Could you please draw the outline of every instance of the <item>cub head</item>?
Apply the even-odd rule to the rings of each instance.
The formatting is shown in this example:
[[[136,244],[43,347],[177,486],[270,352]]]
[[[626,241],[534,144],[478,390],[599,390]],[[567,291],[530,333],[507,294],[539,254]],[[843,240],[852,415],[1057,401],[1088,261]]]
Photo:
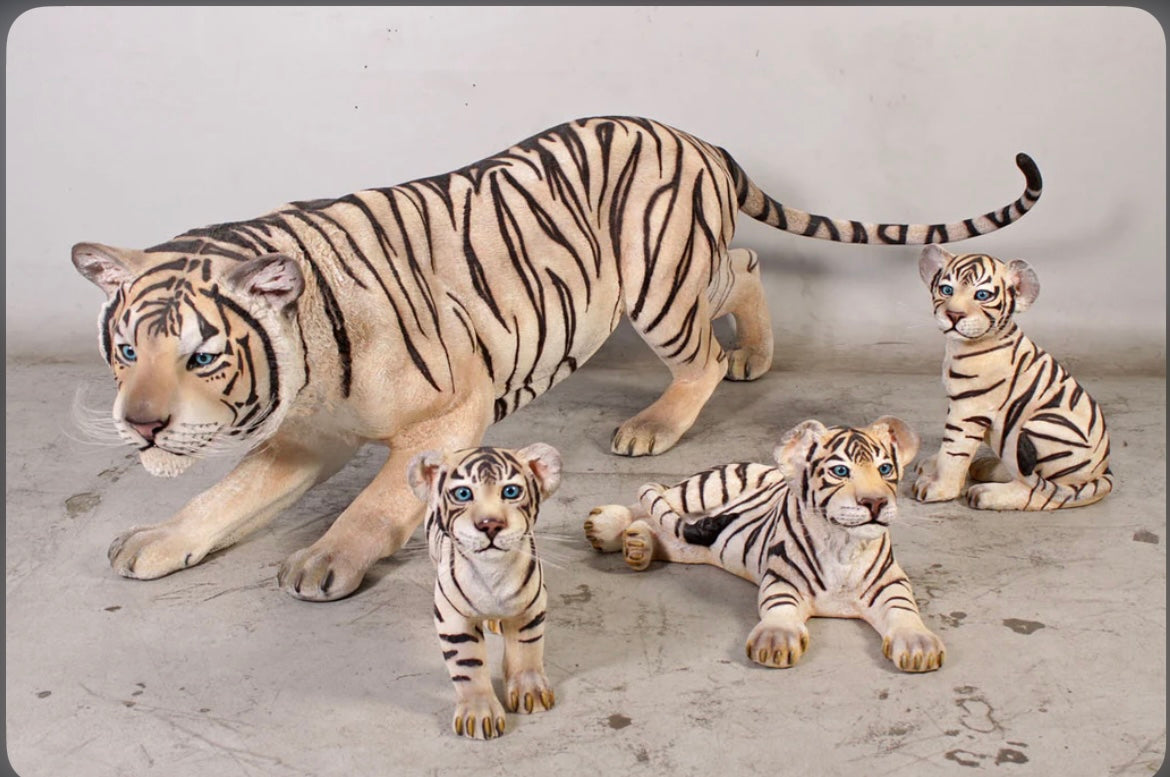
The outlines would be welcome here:
[[[542,500],[554,493],[560,482],[561,459],[557,450],[541,442],[514,451],[487,447],[460,450],[446,455],[431,450],[418,455],[408,464],[407,477],[412,489],[419,499],[428,503],[432,520],[439,520],[441,530],[466,552],[477,553],[506,552],[519,547],[533,529]]]
[[[186,469],[195,457],[224,450],[237,451],[256,445],[273,432],[305,380],[300,341],[295,334],[294,303],[305,287],[296,261],[278,253],[247,259],[167,251],[132,251],[83,242],[73,247],[72,260],[78,271],[108,294],[99,317],[99,344],[118,384],[112,417],[121,437],[138,448],[143,466],[153,475],[174,476]]]
[[[1040,288],[1038,278],[1029,265],[1020,259],[1008,263],[984,254],[951,254],[936,245],[928,245],[921,254],[919,264],[920,276],[932,293],[935,319],[940,329],[950,338],[975,340],[1000,331],[1007,327],[1014,314],[1026,310],[1037,298]]]
[[[773,452],[780,470],[808,514],[816,515],[860,540],[879,537],[896,516],[897,485],[902,472],[916,454],[919,446],[919,437],[905,422],[891,416],[883,416],[864,429],[827,427],[815,420],[805,421],[788,432]]]

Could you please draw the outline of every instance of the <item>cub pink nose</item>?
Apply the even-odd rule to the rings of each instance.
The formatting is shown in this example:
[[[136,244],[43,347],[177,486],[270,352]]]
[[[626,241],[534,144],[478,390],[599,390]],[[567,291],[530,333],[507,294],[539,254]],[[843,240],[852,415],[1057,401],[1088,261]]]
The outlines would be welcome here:
[[[169,419],[142,421],[137,420],[126,417],[124,421],[148,442],[153,442],[156,435],[167,426]]]
[[[958,312],[946,310],[946,315],[953,325],[955,325],[964,318],[963,314]]]
[[[506,524],[502,518],[495,516],[489,516],[478,519],[475,523],[475,527],[488,536],[491,541],[499,532],[505,528]]]
[[[858,500],[858,504],[868,509],[872,519],[876,520],[882,510],[888,503],[887,498],[874,498],[866,497]]]

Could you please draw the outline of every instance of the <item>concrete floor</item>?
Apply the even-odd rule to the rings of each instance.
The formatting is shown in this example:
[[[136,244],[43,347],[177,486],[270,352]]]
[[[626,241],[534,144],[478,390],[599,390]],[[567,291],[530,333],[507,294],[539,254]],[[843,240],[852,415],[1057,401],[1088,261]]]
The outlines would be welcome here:
[[[111,384],[95,358],[84,363],[7,364],[7,755],[20,775],[460,775],[567,774],[685,775],[954,773],[1148,775],[1158,770],[1165,753],[1166,647],[1165,381],[1158,377],[1079,376],[1104,407],[1111,429],[1119,491],[1098,505],[1056,514],[979,514],[959,504],[921,505],[902,497],[903,520],[893,529],[896,554],[912,580],[926,623],[947,642],[947,664],[933,675],[904,676],[881,657],[879,637],[858,621],[813,620],[811,650],[793,670],[766,670],[747,662],[742,645],[755,620],[753,586],[713,568],[656,565],[645,573],[630,573],[617,555],[598,555],[587,546],[580,527],[591,506],[630,499],[640,482],[678,478],[710,464],[745,458],[765,461],[779,433],[805,418],[857,425],[886,412],[902,416],[923,433],[925,453],[938,446],[945,405],[936,375],[775,371],[754,384],[722,385],[684,442],[659,458],[623,459],[605,452],[612,427],[654,397],[667,373],[647,359],[631,365],[599,357],[571,380],[489,432],[488,443],[517,447],[541,439],[562,449],[566,473],[563,487],[544,509],[539,533],[550,589],[547,665],[559,701],[554,711],[531,717],[509,715],[509,733],[494,743],[464,741],[450,732],[453,697],[430,621],[432,571],[420,536],[374,571],[355,596],[330,605],[299,602],[276,590],[275,573],[284,556],[312,542],[378,467],[384,453],[372,448],[267,528],[185,572],[147,583],[117,578],[105,562],[108,542],[129,525],[163,519],[225,470],[226,462],[204,463],[176,482],[151,479],[128,450],[79,443],[67,413],[77,385],[91,382],[90,404],[105,404]]]

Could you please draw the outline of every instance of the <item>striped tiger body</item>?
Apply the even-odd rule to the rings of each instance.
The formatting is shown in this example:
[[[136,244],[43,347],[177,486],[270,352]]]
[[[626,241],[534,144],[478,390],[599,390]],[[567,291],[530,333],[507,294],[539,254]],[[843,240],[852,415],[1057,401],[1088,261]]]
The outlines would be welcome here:
[[[157,577],[190,565],[264,523],[338,468],[365,442],[379,442],[392,450],[385,467],[314,545],[290,556],[277,580],[291,595],[314,600],[337,599],[355,590],[368,566],[399,548],[421,519],[422,511],[404,510],[387,519],[383,507],[410,503],[402,472],[417,452],[478,445],[484,430],[577,370],[604,342],[624,314],[673,373],[664,395],[614,430],[610,448],[621,455],[646,455],[668,450],[690,426],[721,379],[756,379],[771,366],[773,335],[754,251],[729,248],[738,210],[782,230],[826,240],[887,244],[954,241],[996,230],[1026,214],[1041,193],[1041,178],[1031,158],[1016,157],[1028,188],[1011,204],[976,218],[936,225],[872,224],[820,216],[782,205],[759,189],[725,150],[647,119],[602,117],[562,124],[452,173],[328,199],[291,202],[257,218],[194,229],[144,251],[85,243],[73,247],[78,270],[108,293],[98,335],[119,386],[113,421],[153,474],[174,475],[208,452],[247,451],[238,468],[167,522],[131,530],[113,542],[109,555],[115,571],[134,578]],[[726,351],[714,337],[711,320],[728,315],[734,317],[737,345]]]
[[[642,486],[636,506],[609,505],[595,509],[585,524],[586,537],[600,552],[622,550],[626,563],[642,571],[655,559],[717,566],[758,584],[757,604],[760,620],[747,639],[747,657],[768,667],[790,667],[808,650],[807,619],[817,616],[864,619],[882,635],[884,653],[903,671],[931,671],[941,667],[945,654],[943,643],[922,623],[908,578],[893,557],[888,527],[896,515],[897,484],[904,468],[918,451],[918,436],[903,422],[887,415],[864,429],[830,427],[808,420],[787,433],[774,452],[778,466],[740,463],[711,468],[670,487],[652,483]]]
[[[547,594],[533,532],[542,500],[552,494],[559,484],[561,463],[557,450],[539,442],[518,451],[495,448],[462,449],[446,455],[431,451],[420,454],[408,465],[407,478],[416,496],[426,504],[425,525],[430,556],[436,567],[434,619],[442,651],[458,699],[452,725],[457,734],[474,738],[492,738],[503,734],[506,724],[504,709],[492,688],[483,626],[503,634],[506,701],[510,711],[529,713],[553,708],[555,696],[542,667]]]
[[[966,499],[973,508],[999,510],[1050,510],[1093,504],[1111,492],[1114,480],[1109,467],[1110,442],[1100,406],[1053,357],[1025,336],[1012,317],[1030,307],[1039,294],[1039,280],[1031,267],[1020,259],[1008,263],[984,254],[954,255],[932,246],[922,253],[919,272],[932,294],[936,322],[947,336],[942,379],[949,400],[943,442],[937,456],[920,463],[914,489],[916,499],[931,502],[958,498],[969,476],[979,482],[967,488]],[[995,456],[975,458],[982,443],[987,443]]]

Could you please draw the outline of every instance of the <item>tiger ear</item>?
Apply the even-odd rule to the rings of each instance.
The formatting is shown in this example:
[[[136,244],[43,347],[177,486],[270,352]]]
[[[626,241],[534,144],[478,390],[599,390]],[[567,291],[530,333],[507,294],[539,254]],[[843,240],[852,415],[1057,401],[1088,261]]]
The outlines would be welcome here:
[[[930,287],[936,275],[954,255],[934,244],[930,244],[924,247],[919,259],[919,271],[921,279],[926,286]]]
[[[425,502],[429,500],[430,491],[442,467],[443,455],[436,451],[425,451],[412,458],[407,468],[407,480],[413,492],[421,501]]]
[[[1028,263],[1022,260],[1012,260],[1008,265],[1008,279],[1015,292],[1016,312],[1022,312],[1028,309],[1037,298],[1040,290],[1038,276]]]
[[[907,464],[915,458],[920,446],[920,438],[916,431],[905,422],[895,416],[882,416],[870,425],[869,430],[878,435],[887,434],[896,451],[903,470]]]
[[[282,310],[297,300],[304,290],[304,279],[298,264],[289,256],[279,253],[270,253],[247,261],[232,270],[227,277],[227,282],[239,291],[265,300],[277,310]]]
[[[562,461],[559,452],[551,446],[543,443],[535,443],[517,451],[517,456],[531,469],[540,485],[542,498],[552,495],[558,489],[561,477]]]
[[[784,434],[780,442],[773,450],[773,455],[784,478],[788,480],[796,479],[803,467],[812,448],[828,429],[817,420],[806,420]]]
[[[141,251],[116,248],[95,243],[78,243],[72,247],[72,261],[79,273],[103,290],[108,296],[112,296],[123,284],[133,280],[146,267],[145,254]]]

